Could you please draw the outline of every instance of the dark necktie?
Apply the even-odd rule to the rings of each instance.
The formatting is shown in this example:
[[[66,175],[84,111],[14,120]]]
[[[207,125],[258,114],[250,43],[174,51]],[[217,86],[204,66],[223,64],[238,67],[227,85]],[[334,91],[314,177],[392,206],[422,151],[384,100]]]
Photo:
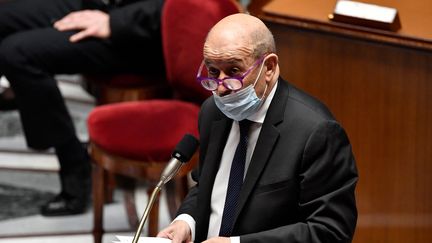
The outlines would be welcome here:
[[[243,182],[244,173],[247,147],[248,139],[248,131],[250,126],[252,122],[248,120],[243,120],[239,122],[240,130],[240,138],[239,143],[236,149],[231,167],[227,191],[223,214],[222,221],[220,229],[219,236],[230,236],[232,230],[233,224],[233,220],[236,213],[237,208],[238,200]]]

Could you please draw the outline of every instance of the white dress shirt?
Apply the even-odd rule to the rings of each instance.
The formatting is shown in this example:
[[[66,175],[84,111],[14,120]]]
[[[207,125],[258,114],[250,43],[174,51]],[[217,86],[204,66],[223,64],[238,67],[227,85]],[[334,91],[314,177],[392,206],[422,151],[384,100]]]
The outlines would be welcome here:
[[[237,121],[233,121],[231,129],[222,155],[220,166],[214,181],[211,199],[211,211],[207,238],[217,237],[219,234],[225,201],[227,190],[231,165],[235,151],[240,139],[239,122]],[[265,118],[267,111],[274,96],[275,91],[277,87],[277,82],[263,104],[258,110],[257,112],[247,118],[248,120],[253,121],[250,128],[247,149],[245,168],[245,173],[244,177],[246,176],[253,152]],[[195,220],[190,215],[184,214],[180,214],[174,221],[179,220],[183,220],[187,222],[191,229],[193,240],[195,235]],[[239,243],[241,237],[237,236],[230,237],[232,243]]]

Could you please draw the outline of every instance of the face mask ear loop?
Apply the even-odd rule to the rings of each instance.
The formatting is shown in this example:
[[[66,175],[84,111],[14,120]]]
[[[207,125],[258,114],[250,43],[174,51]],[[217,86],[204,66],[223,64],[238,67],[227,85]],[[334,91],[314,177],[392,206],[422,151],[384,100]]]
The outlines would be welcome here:
[[[263,61],[260,68],[258,75],[253,85],[254,88],[259,79],[261,75],[264,65],[265,60],[263,60]]]
[[[262,64],[261,62],[260,72],[259,70],[258,75],[256,79],[255,78],[254,86],[254,88],[256,84],[261,76],[262,69],[264,68],[264,59]]]
[[[264,66],[265,60],[265,58],[262,63],[257,77],[254,83],[253,87],[255,87],[255,86],[258,81],[260,77]],[[263,99],[265,96],[266,91],[268,86],[267,82],[266,85],[266,86],[263,94],[261,98],[259,99]]]
[[[268,87],[268,86],[267,82],[266,85],[265,89],[261,98],[261,100],[265,98],[266,91]]]

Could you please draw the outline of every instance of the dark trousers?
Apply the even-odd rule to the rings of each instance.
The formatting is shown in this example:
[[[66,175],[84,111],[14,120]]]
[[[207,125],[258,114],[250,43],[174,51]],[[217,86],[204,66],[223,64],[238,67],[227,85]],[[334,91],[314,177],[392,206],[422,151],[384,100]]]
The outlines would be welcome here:
[[[62,180],[66,177],[89,176],[89,166],[86,152],[77,139],[74,126],[70,115],[54,78],[54,74],[93,73],[100,73],[129,71],[144,72],[147,65],[153,64],[150,60],[152,56],[158,55],[157,60],[161,60],[161,54],[155,54],[155,47],[146,45],[145,41],[139,46],[128,45],[124,46],[112,44],[110,40],[89,38],[76,43],[69,42],[69,37],[76,31],[60,32],[52,27],[54,22],[71,12],[82,9],[81,0],[0,0],[0,76],[4,74],[9,81],[15,94],[27,143],[29,147],[40,150],[54,147],[60,163]]]

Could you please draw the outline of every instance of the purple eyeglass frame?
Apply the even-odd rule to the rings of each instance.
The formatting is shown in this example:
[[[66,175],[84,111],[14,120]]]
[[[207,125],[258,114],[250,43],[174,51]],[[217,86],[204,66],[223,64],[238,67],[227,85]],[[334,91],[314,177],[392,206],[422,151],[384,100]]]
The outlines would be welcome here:
[[[235,91],[240,90],[243,86],[243,80],[257,65],[261,64],[264,59],[267,55],[264,55],[259,59],[247,70],[241,75],[240,76],[228,77],[221,79],[209,77],[202,77],[201,74],[202,70],[204,66],[204,60],[202,61],[198,71],[196,79],[201,85],[201,86],[207,90],[212,91],[216,90],[219,85],[221,84],[226,88],[230,90]],[[235,79],[241,82],[241,87],[237,89],[232,89],[227,86],[224,81],[228,79]],[[214,89],[209,89],[205,86],[203,84],[204,79],[205,80],[211,80],[217,83],[216,88]]]

